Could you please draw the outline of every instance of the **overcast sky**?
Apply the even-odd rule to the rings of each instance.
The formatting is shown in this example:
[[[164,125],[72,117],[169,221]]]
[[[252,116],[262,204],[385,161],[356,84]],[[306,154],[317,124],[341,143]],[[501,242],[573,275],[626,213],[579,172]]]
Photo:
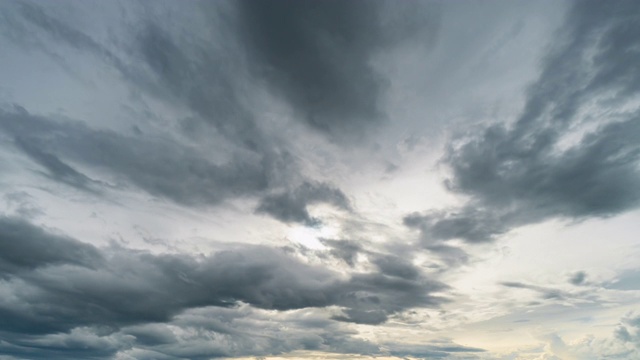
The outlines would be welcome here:
[[[638,0],[588,1],[237,0],[233,1],[2,1],[0,6],[0,359],[385,359],[572,360],[640,358],[640,9]]]

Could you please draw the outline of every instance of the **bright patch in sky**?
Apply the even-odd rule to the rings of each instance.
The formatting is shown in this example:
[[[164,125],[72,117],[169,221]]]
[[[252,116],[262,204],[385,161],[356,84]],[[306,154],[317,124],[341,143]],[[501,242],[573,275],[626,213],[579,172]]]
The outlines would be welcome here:
[[[322,238],[334,238],[338,232],[330,227],[326,226],[321,226],[320,228],[314,227],[293,226],[289,231],[288,237],[292,242],[300,244],[310,249],[319,250],[327,249],[321,242]]]

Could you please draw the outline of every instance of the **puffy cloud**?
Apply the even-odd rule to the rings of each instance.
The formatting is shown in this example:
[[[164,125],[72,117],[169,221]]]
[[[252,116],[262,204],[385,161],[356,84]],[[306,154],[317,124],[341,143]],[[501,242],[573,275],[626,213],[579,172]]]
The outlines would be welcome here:
[[[270,186],[270,173],[275,165],[268,157],[257,156],[230,160],[222,165],[204,157],[176,140],[122,134],[112,131],[94,129],[80,122],[57,120],[31,114],[20,106],[0,111],[0,126],[8,136],[15,138],[20,149],[45,168],[53,179],[84,189],[99,186],[95,182],[64,162],[68,159],[92,169],[102,169],[115,178],[104,179],[103,183],[114,181],[139,187],[151,194],[164,197],[183,204],[200,205],[215,204],[229,197],[259,193]]]

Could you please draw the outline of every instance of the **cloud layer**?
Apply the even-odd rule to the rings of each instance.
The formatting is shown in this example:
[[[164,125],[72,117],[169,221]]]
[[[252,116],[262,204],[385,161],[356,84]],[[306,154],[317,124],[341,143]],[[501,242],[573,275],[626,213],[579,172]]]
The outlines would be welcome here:
[[[637,354],[639,321],[632,308],[638,304],[637,231],[640,185],[640,3],[629,0],[526,3],[314,0],[196,1],[185,4],[140,1],[88,3],[70,0],[52,3],[27,0],[0,4],[0,170],[0,300],[0,359],[200,359],[273,356],[336,358],[375,357],[442,359],[561,359],[631,358]]]

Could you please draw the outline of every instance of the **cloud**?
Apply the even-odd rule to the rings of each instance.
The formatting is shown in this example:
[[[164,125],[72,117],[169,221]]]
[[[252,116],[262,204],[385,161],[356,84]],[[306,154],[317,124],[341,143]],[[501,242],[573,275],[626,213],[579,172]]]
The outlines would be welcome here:
[[[89,190],[94,181],[88,177],[62,161],[55,155],[45,152],[19,137],[18,136],[15,140],[16,145],[27,155],[34,161],[47,169],[50,175],[49,175],[53,180],[62,182],[76,188]]]
[[[12,295],[0,300],[0,328],[4,331],[16,332],[28,334],[67,331],[80,326],[98,326],[119,327],[135,323],[165,322],[186,309],[207,306],[230,307],[242,302],[258,308],[281,311],[308,308],[321,308],[334,305],[354,310],[348,321],[359,322],[359,310],[388,315],[414,307],[435,307],[444,300],[429,294],[446,288],[442,283],[422,278],[404,279],[382,273],[353,273],[347,279],[334,272],[320,267],[305,264],[275,249],[259,246],[224,251],[201,257],[193,257],[186,255],[157,255],[118,248],[100,249],[68,238],[50,234],[26,222],[13,219],[3,219],[0,226],[3,241],[2,266],[3,276],[2,291]]]
[[[21,218],[30,219],[35,218],[44,214],[44,210],[39,206],[33,202],[33,197],[28,193],[24,191],[19,191],[15,192],[11,192],[7,193],[3,196],[4,201],[8,208],[12,210],[15,214]]]
[[[240,25],[215,20],[224,16],[225,6],[200,6],[198,16],[203,17],[202,28],[190,27],[179,33],[151,11],[141,15],[140,26],[122,26],[129,37],[120,43],[102,44],[88,34],[54,17],[35,4],[19,5],[8,27],[22,30],[16,42],[20,44],[28,43],[27,39],[40,39],[38,46],[44,51],[59,53],[60,44],[73,48],[76,52],[60,53],[59,58],[78,56],[78,52],[92,55],[117,71],[133,90],[156,98],[179,109],[187,109],[191,114],[177,125],[188,139],[215,146],[211,151],[214,155],[204,158],[188,145],[177,144],[176,137],[152,139],[139,131],[135,137],[108,131],[96,131],[87,126],[69,122],[52,126],[33,120],[19,126],[11,126],[10,133],[24,152],[48,170],[51,178],[79,188],[99,187],[79,169],[69,165],[69,161],[113,171],[120,180],[126,180],[154,195],[159,195],[183,204],[215,204],[229,197],[248,195],[264,195],[259,210],[286,222],[299,222],[310,224],[317,221],[308,215],[304,201],[329,203],[345,210],[349,202],[341,191],[326,184],[304,179],[288,149],[288,143],[263,124],[262,113],[256,113],[253,89],[262,83],[251,77],[242,53],[247,47],[243,37],[213,35],[204,40],[201,33],[206,30],[214,34],[228,32],[230,28],[218,29],[220,23],[235,30],[229,34],[244,33],[235,29]],[[9,111],[1,113],[6,126],[7,117],[29,116],[25,111]],[[275,193],[275,189],[301,184],[295,194]],[[99,156],[88,156],[96,152],[91,143],[102,143]],[[169,158],[175,153],[175,162],[168,159],[153,159],[162,153]],[[73,138],[75,143],[67,145],[60,141],[62,137]],[[56,141],[69,152],[51,148]],[[77,135],[94,139],[88,142],[73,137]],[[328,12],[334,6],[342,6],[326,4]],[[345,16],[360,16],[358,11]],[[182,164],[183,169],[168,169]],[[319,200],[322,191],[328,198]],[[49,131],[57,132],[50,140]],[[30,125],[32,133],[25,133]],[[244,8],[257,5],[239,5]],[[76,158],[67,159],[70,153]],[[87,150],[87,156],[79,156]]]
[[[5,278],[26,271],[32,271],[44,267],[59,265],[70,264],[87,267],[91,267],[100,263],[104,260],[101,253],[92,246],[64,236],[50,234],[39,228],[30,225],[22,220],[0,217],[0,228],[2,232],[2,239],[0,243],[0,277]]]
[[[369,62],[372,52],[379,46],[376,7],[374,3],[352,4],[339,1],[327,1],[320,6],[310,1],[266,1],[262,2],[244,1],[238,3],[241,33],[248,45],[255,70],[267,76],[270,85],[284,96],[310,125],[320,130],[337,135],[340,130],[354,130],[351,126],[362,127],[379,120],[378,102],[383,84],[381,77],[373,70]]]
[[[569,282],[574,285],[581,285],[585,284],[585,283],[587,276],[586,272],[582,271],[575,272],[577,273],[572,274],[570,278],[569,277]]]
[[[204,256],[174,255],[159,255],[111,246],[103,249],[44,230],[25,221],[13,218],[0,218],[0,333],[6,340],[0,347],[0,352],[23,358],[40,358],[44,352],[65,358],[107,358],[117,352],[158,351],[170,357],[205,358],[249,354],[264,355],[301,349],[366,353],[377,353],[379,348],[361,340],[351,339],[337,323],[380,324],[398,312],[417,307],[436,307],[445,300],[429,293],[446,289],[446,285],[425,278],[399,259],[386,258],[375,261],[382,272],[355,273],[345,276],[322,267],[306,264],[278,250],[261,246],[244,246]],[[264,320],[261,326],[273,327],[273,318],[283,316],[298,330],[278,340],[257,335],[262,332],[277,331],[251,327],[251,322]],[[326,313],[317,313],[314,318],[296,316],[292,311],[317,311],[331,306],[343,309],[343,314],[328,318]],[[191,331],[209,335],[188,336]]]
[[[332,319],[345,322],[359,323],[360,324],[377,325],[385,322],[389,319],[387,315],[384,311],[378,310],[365,310],[355,309],[351,308],[344,311],[344,315],[339,315],[332,317]]]
[[[578,220],[587,218],[612,216],[638,207],[640,203],[640,189],[636,186],[640,181],[640,145],[637,140],[640,136],[640,113],[634,103],[638,97],[640,74],[635,65],[640,59],[638,36],[631,35],[640,31],[635,17],[639,4],[633,1],[623,1],[612,7],[596,1],[581,1],[575,3],[556,42],[544,61],[540,76],[529,88],[525,105],[521,115],[511,124],[491,125],[478,135],[473,134],[450,144],[443,161],[451,167],[452,177],[445,183],[450,190],[468,197],[470,202],[458,209],[410,216],[405,219],[406,224],[419,228],[425,238],[433,240],[461,239],[470,243],[489,241],[517,226],[543,221],[555,217]],[[600,106],[607,106],[610,110],[604,112]]]
[[[305,0],[301,1],[238,1],[239,30],[242,42],[249,48],[250,68],[258,77],[266,79],[269,86],[288,101],[298,113],[301,119],[314,128],[339,139],[346,134],[359,134],[383,118],[381,103],[386,84],[385,79],[373,68],[372,61],[375,54],[392,45],[394,40],[405,38],[411,33],[426,29],[433,32],[437,26],[432,18],[422,17],[405,5],[398,7],[403,15],[385,24],[383,3],[376,1],[354,3],[332,0],[320,3]]]
[[[546,344],[539,358],[588,360],[603,359],[633,359],[640,356],[640,319],[633,313],[627,313],[620,321],[613,333],[611,337],[605,338],[588,335],[582,338],[572,342],[566,342],[556,333],[545,334],[539,337]]]
[[[561,290],[545,287],[518,282],[502,282],[501,285],[512,288],[516,288],[527,289],[535,291],[539,293],[542,299],[549,300],[563,300],[572,295]]]
[[[413,280],[418,278],[420,274],[418,269],[412,264],[408,261],[404,259],[394,256],[381,256],[373,259],[372,261],[378,268],[381,272],[387,275],[400,278],[405,279]]]
[[[230,61],[221,55],[218,45],[233,55],[232,45],[223,43],[214,45],[197,40],[194,33],[189,38],[198,45],[191,46],[176,39],[169,29],[161,24],[161,20],[150,18],[140,32],[136,34],[135,53],[140,63],[153,74],[150,79],[137,80],[136,86],[171,101],[179,102],[193,111],[201,121],[214,127],[218,133],[235,145],[264,154],[272,152],[275,145],[257,124],[257,120],[248,107],[249,103],[242,98],[240,94],[243,83],[246,79],[245,71],[238,67],[239,62]]]
[[[212,205],[230,197],[257,194],[270,187],[270,173],[276,165],[265,157],[232,158],[222,165],[203,157],[191,148],[169,138],[157,138],[122,134],[107,130],[95,130],[80,122],[56,120],[30,114],[21,107],[0,111],[0,126],[6,134],[18,139],[19,148],[50,171],[52,179],[84,189],[93,181],[62,161],[69,159],[88,168],[106,170],[108,175],[115,177],[114,181],[136,186],[153,195],[161,196],[182,204],[199,205]]]
[[[332,205],[339,209],[347,210],[351,210],[350,202],[342,191],[325,183],[315,183],[305,182],[291,192],[282,192],[265,196],[260,202],[256,210],[257,213],[261,213],[268,214],[279,220],[288,223],[298,223],[310,226],[314,226],[319,224],[320,220],[312,217],[308,212],[307,206],[318,203],[324,203]]]

